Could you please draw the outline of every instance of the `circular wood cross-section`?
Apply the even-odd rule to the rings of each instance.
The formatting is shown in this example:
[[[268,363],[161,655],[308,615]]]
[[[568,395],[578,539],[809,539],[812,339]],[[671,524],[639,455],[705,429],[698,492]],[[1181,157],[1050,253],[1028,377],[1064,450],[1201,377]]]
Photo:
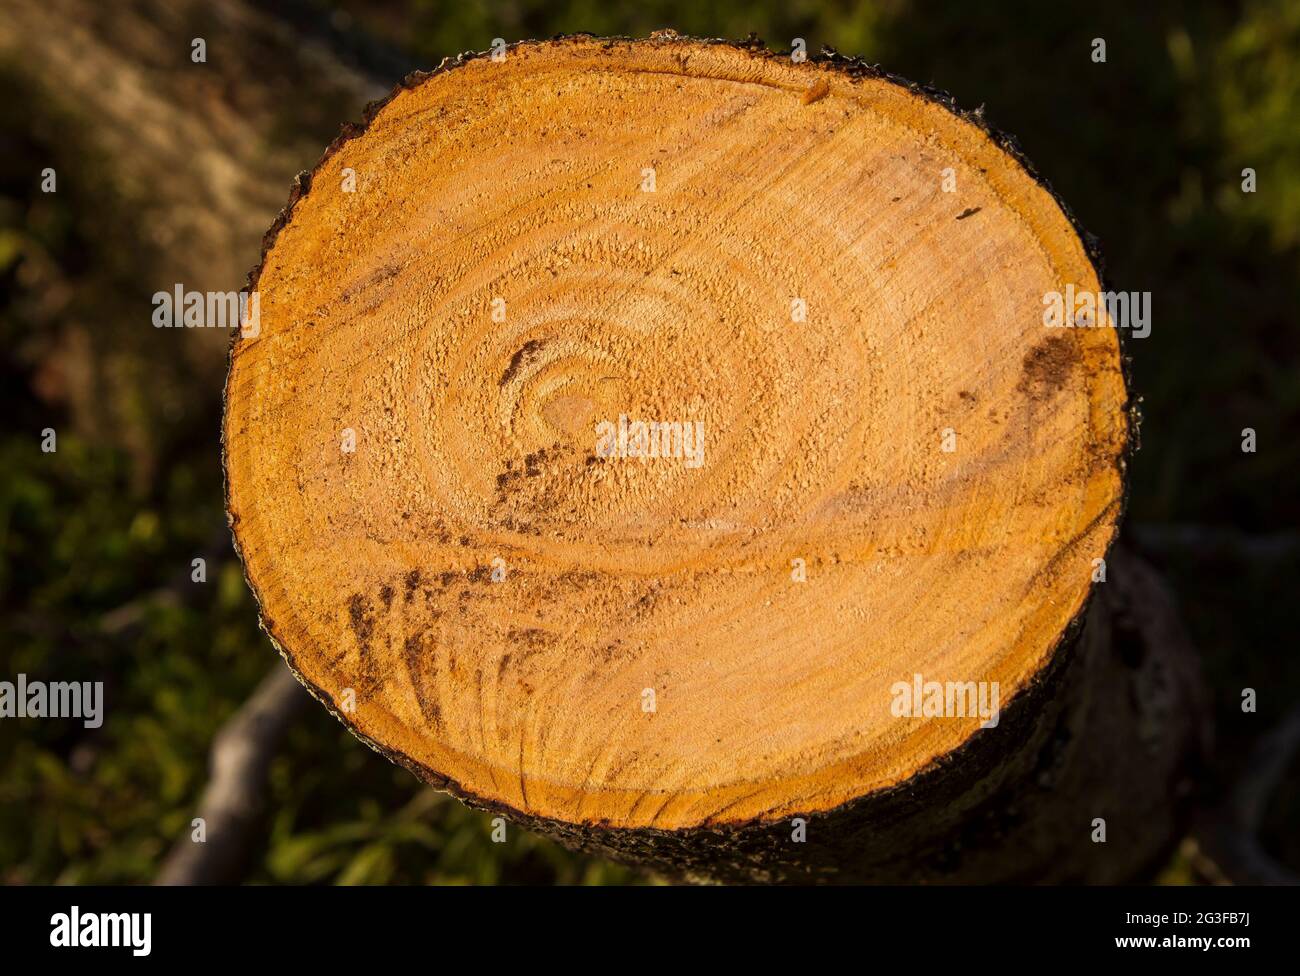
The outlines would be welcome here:
[[[824,810],[904,781],[985,731],[978,713],[921,716],[922,701],[900,704],[900,685],[974,682],[1005,705],[1044,669],[1084,602],[1119,519],[1128,431],[1117,329],[1046,327],[1044,295],[1101,288],[1084,243],[1051,194],[986,131],[919,91],[830,62],[803,63],[742,47],[669,38],[635,42],[580,38],[512,46],[503,59],[471,58],[410,82],[325,157],[277,230],[258,272],[259,330],[234,344],[224,426],[230,519],[267,628],[296,671],[359,736],[461,796],[566,823],[635,828],[751,823]]]

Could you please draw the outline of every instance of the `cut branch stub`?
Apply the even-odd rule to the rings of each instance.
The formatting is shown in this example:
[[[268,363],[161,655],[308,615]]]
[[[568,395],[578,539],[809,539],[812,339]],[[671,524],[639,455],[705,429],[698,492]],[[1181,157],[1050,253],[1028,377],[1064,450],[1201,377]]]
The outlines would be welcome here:
[[[1045,294],[1101,290],[1087,247],[1057,201],[994,136],[929,95],[843,62],[798,63],[754,48],[669,38],[637,42],[579,38],[514,46],[503,57],[459,60],[398,90],[359,131],[333,146],[273,237],[255,279],[260,299],[259,334],[234,342],[225,425],[230,518],[268,629],[296,671],[351,728],[387,754],[466,798],[557,824],[631,830],[739,826],[819,813],[902,783],[980,737],[1008,735],[976,715],[900,716],[900,682],[996,682],[1003,707],[1045,673],[1085,602],[1120,515],[1128,425],[1117,329],[1044,327]],[[662,423],[651,458],[636,421]]]

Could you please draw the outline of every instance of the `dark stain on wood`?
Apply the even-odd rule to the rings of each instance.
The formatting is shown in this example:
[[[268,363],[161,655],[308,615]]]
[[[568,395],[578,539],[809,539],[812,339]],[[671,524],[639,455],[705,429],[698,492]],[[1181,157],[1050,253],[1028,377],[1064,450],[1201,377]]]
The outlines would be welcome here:
[[[354,594],[349,599],[348,608],[349,622],[357,642],[360,663],[359,672],[360,680],[358,690],[358,695],[369,695],[377,685],[376,665],[371,644],[375,624],[374,607],[372,602],[361,594]]]
[[[348,608],[350,624],[359,645],[362,649],[368,651],[370,640],[374,628],[373,607],[369,600],[360,594],[353,594],[349,601]]]
[[[1065,335],[1053,335],[1040,342],[1027,352],[1023,361],[1023,372],[1016,389],[1034,400],[1046,400],[1064,387],[1076,363],[1077,352],[1070,340]]]
[[[434,663],[432,656],[424,653],[424,633],[413,633],[406,637],[403,649],[403,661],[407,670],[421,713],[430,726],[436,728],[440,721],[440,711],[436,700],[430,689],[433,683]]]
[[[499,386],[503,387],[510,382],[530,357],[541,350],[545,345],[545,340],[534,339],[526,342],[516,351],[499,381]]]

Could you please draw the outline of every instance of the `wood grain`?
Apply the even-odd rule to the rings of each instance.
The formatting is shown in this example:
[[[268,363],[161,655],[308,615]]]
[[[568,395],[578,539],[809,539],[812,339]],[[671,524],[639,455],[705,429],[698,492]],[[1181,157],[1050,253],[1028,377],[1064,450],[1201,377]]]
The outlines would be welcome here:
[[[1053,196],[1000,141],[935,98],[885,77],[824,62],[795,63],[757,49],[665,37],[639,42],[575,38],[513,46],[504,59],[466,58],[410,81],[327,154],[272,235],[259,272],[260,334],[234,342],[224,430],[230,521],[268,630],[299,676],[360,736],[429,779],[473,800],[564,824],[668,830],[769,821],[827,810],[907,781],[976,738],[1008,734],[973,717],[920,720],[891,715],[891,686],[909,680],[998,682],[1004,707],[1043,673],[1090,592],[1094,560],[1107,554],[1121,510],[1128,404],[1115,328],[1045,329],[1043,294],[1102,287],[1084,242]],[[703,459],[601,457],[595,424],[621,417],[703,424]]]

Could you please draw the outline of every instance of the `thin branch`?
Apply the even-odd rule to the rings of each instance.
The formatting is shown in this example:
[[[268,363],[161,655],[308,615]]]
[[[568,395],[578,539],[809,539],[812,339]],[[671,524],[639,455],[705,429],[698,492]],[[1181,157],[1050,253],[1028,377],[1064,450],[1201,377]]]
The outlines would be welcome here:
[[[206,841],[196,843],[190,833],[176,843],[164,863],[154,883],[162,885],[229,884],[239,881],[259,830],[269,768],[286,733],[311,697],[282,663],[275,666],[241,708],[215,736],[211,753],[211,776],[199,803],[198,815],[205,823]]]
[[[1241,884],[1300,884],[1300,877],[1270,856],[1259,841],[1259,830],[1270,798],[1300,746],[1300,706],[1296,706],[1277,727],[1259,739],[1253,747],[1241,774],[1233,785],[1225,802],[1200,821],[1192,833],[1195,844],[1194,859],[1200,871],[1217,882]]]

